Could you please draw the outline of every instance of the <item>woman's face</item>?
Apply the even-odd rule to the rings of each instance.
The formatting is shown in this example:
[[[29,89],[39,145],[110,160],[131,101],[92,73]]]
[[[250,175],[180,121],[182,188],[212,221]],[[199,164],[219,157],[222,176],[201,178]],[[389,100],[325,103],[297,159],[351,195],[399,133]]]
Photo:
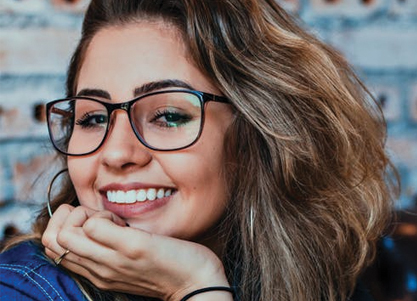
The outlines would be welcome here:
[[[114,111],[109,134],[100,149],[92,154],[79,157],[68,157],[69,172],[81,205],[97,210],[109,210],[121,217],[132,227],[155,233],[189,240],[200,241],[205,240],[224,212],[227,200],[222,173],[222,155],[224,134],[232,119],[232,112],[229,105],[210,101],[205,108],[205,124],[200,138],[197,143],[183,150],[163,152],[150,150],[141,144],[133,132],[126,112],[121,110]],[[112,103],[122,102],[135,98],[134,91],[153,83],[169,80],[182,81],[194,89],[214,94],[220,93],[200,71],[188,60],[186,50],[178,32],[174,27],[161,23],[144,22],[118,27],[104,28],[96,34],[88,48],[79,75],[76,92]],[[127,205],[127,195],[147,193],[148,198],[153,199],[152,194],[159,191],[159,196],[154,200],[136,201]],[[108,191],[118,195],[117,202],[109,202]],[[182,88],[173,85],[167,89]],[[107,93],[110,97],[97,97]]]

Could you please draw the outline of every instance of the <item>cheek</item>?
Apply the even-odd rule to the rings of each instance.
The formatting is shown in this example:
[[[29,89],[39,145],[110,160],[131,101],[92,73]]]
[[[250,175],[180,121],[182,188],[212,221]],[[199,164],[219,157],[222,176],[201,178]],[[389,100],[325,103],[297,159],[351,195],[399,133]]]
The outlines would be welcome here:
[[[94,170],[95,170],[93,161],[86,158],[73,158],[69,157],[67,162],[69,175],[76,191],[78,197],[80,201],[83,199],[82,196],[88,193],[88,188],[91,187],[91,183],[93,183],[94,177]]]
[[[174,221],[174,228],[180,229],[180,233],[168,234],[180,238],[194,240],[198,241],[204,238],[214,226],[218,224],[225,211],[228,198],[226,192],[225,182],[223,181],[221,157],[217,149],[209,148],[204,153],[186,154],[177,157],[175,161],[170,165],[170,169],[165,170],[169,175],[179,190],[179,196],[177,206],[170,211]]]
[[[218,201],[224,203],[225,188],[222,173],[222,149],[215,147],[211,144],[199,143],[193,147],[186,153],[176,155],[175,158],[170,158],[170,164],[163,164],[166,168],[165,171],[181,191],[182,196],[188,200],[192,199],[195,204],[202,202],[214,204]]]

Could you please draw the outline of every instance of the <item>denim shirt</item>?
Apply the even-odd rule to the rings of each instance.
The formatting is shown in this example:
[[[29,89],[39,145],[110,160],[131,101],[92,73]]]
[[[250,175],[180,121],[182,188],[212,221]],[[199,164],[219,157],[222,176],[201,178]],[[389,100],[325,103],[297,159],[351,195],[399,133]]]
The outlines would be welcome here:
[[[42,301],[59,301],[86,301],[86,299],[75,282],[65,271],[45,257],[40,246],[32,242],[24,242],[1,254],[0,255],[0,300],[14,300],[25,301],[29,300]]]

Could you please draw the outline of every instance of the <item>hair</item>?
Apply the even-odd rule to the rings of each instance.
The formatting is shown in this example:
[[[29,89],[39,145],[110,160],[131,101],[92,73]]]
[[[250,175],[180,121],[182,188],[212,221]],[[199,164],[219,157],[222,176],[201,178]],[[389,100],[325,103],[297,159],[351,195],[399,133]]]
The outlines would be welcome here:
[[[224,171],[230,198],[222,234],[225,251],[223,260],[229,280],[236,288],[241,301],[298,300],[347,300],[361,272],[373,259],[376,241],[380,238],[391,216],[392,202],[396,185],[395,172],[384,150],[386,132],[384,119],[378,105],[341,55],[306,31],[273,0],[93,0],[86,13],[83,25],[82,37],[70,63],[67,81],[67,95],[74,95],[77,83],[77,77],[90,42],[97,32],[107,27],[139,24],[143,21],[162,21],[178,29],[187,48],[190,59],[232,103],[236,117],[227,131],[224,146]],[[72,184],[68,179],[53,202],[53,209],[64,203],[78,203]],[[34,229],[35,236],[39,238],[46,227],[49,218],[45,209],[37,219]],[[95,287],[83,281],[82,287],[91,293]],[[108,294],[95,289],[95,299]]]

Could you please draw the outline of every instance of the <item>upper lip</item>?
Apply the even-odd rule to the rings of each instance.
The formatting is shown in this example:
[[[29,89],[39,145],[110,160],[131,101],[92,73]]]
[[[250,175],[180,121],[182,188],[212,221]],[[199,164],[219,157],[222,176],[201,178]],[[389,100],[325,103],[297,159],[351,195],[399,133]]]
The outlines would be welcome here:
[[[158,189],[160,188],[176,190],[175,189],[174,187],[164,186],[160,184],[142,183],[138,182],[134,182],[134,183],[123,184],[119,183],[111,183],[107,185],[101,187],[99,190],[100,193],[105,193],[108,191],[125,191],[134,190],[145,189],[154,188]]]

